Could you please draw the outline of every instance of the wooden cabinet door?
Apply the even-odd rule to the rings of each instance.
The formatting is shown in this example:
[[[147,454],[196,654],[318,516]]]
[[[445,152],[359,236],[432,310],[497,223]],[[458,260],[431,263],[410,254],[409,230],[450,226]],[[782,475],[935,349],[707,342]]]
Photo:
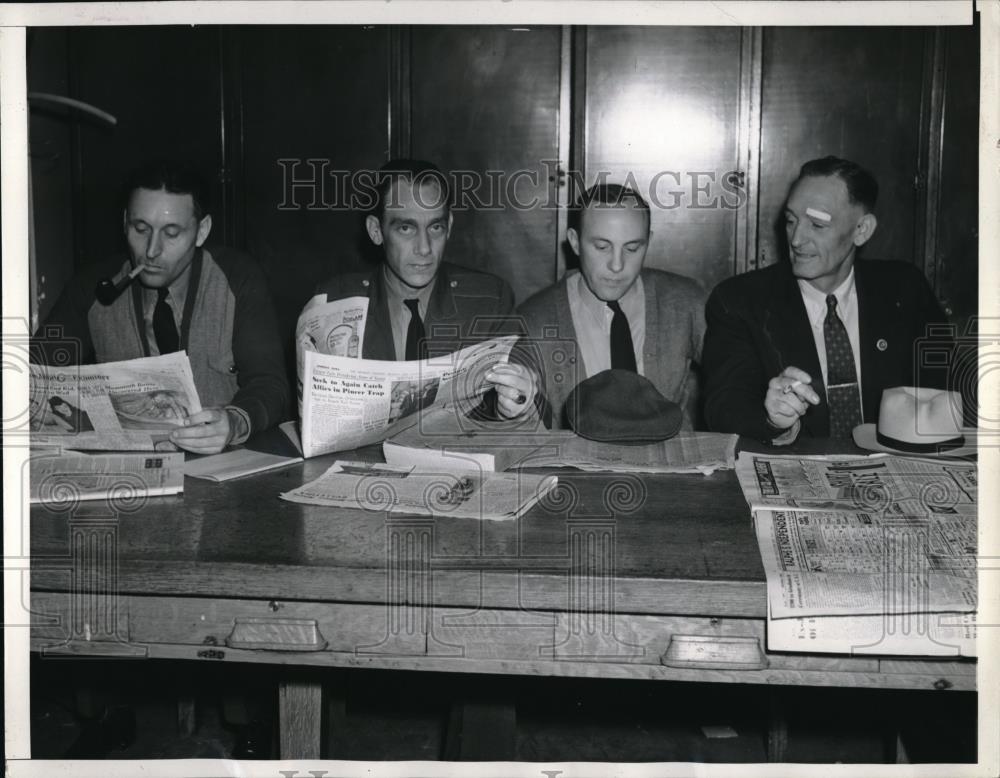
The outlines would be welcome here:
[[[635,183],[651,205],[653,234],[645,266],[669,270],[695,278],[710,289],[717,282],[733,274],[736,260],[736,207],[742,203],[739,197],[723,188],[728,175],[739,169],[737,146],[740,98],[741,34],[739,28],[587,27],[583,75],[584,125],[576,128],[587,185],[606,173],[608,182]]]
[[[803,162],[828,155],[847,158],[869,169],[879,182],[880,192],[876,212],[879,223],[875,234],[862,251],[866,257],[921,262],[915,242],[916,219],[922,205],[918,174],[923,58],[925,31],[920,28],[765,28],[763,50],[759,239],[758,264],[767,265],[786,258],[782,205]]]
[[[129,27],[77,27],[70,30],[71,95],[118,117],[117,126],[80,125],[78,152],[78,196],[74,202],[78,229],[76,237],[87,263],[123,248],[121,188],[129,171],[140,163],[159,157],[188,159],[200,166],[212,187],[214,236],[225,233],[224,213],[214,205],[221,202],[222,145],[220,131],[219,30],[206,27]]]
[[[555,205],[555,182],[548,181],[558,157],[558,122],[560,75],[560,28],[452,27],[413,27],[410,66],[411,102],[409,146],[412,156],[433,161],[446,171],[467,171],[481,180],[464,188],[469,194],[456,211],[446,258],[453,262],[499,275],[512,285],[518,302],[556,281],[557,209]]]
[[[240,92],[243,163],[235,190],[244,215],[246,247],[265,268],[283,332],[290,340],[297,315],[317,284],[332,275],[360,269],[365,263],[369,242],[364,230],[364,212],[352,206],[349,175],[361,169],[376,169],[387,160],[388,148],[388,27],[306,27],[243,28],[236,39],[235,68],[241,77]],[[293,185],[293,180],[316,183]]]

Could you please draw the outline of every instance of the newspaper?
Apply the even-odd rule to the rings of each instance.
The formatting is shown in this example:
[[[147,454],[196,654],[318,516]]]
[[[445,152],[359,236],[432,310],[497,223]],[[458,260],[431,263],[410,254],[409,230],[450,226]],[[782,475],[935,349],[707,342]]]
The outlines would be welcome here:
[[[772,508],[793,508],[801,510],[836,510],[876,512],[898,516],[931,514],[944,515],[960,515],[976,518],[977,470],[975,463],[883,455],[865,457],[833,456],[814,457],[741,454],[736,463],[737,475],[745,496],[752,510]]]
[[[304,457],[351,449],[379,442],[416,423],[418,410],[450,407],[462,415],[476,407],[490,386],[483,377],[496,364],[507,360],[517,336],[507,336],[479,343],[449,354],[418,361],[402,362],[367,360],[325,354],[305,348],[301,352],[303,366],[300,375],[301,444]]]
[[[187,417],[200,411],[201,407],[187,354],[182,351],[165,355],[118,362],[61,367],[30,365],[30,427],[33,445],[57,445],[65,449],[124,450],[177,450],[169,440],[169,431],[183,424]]]
[[[558,484],[556,477],[513,473],[486,473],[477,470],[424,473],[415,472],[414,468],[362,462],[338,461],[319,478],[294,490],[280,494],[282,499],[306,504],[400,513],[486,520],[511,520],[521,515]]]
[[[232,450],[212,455],[189,459],[184,465],[184,476],[219,482],[224,482],[290,466],[303,460],[297,456],[292,457],[257,451],[240,447]]]
[[[327,302],[325,293],[313,297],[305,306],[299,317],[296,328],[296,353],[298,358],[307,350],[334,356],[357,358],[361,355],[369,301],[367,297],[359,296]],[[301,376],[302,363],[297,364]]]
[[[884,516],[876,513],[760,510],[753,517],[767,581],[768,605],[773,618],[825,615],[895,614],[940,611],[975,611],[977,602],[976,581],[976,522],[963,515]]]
[[[709,476],[716,469],[733,469],[738,436],[703,432],[682,432],[670,439],[651,444],[637,445],[623,445],[597,442],[573,435],[559,442],[558,447],[549,447],[526,457],[519,463],[518,467],[568,466],[591,472],[670,473],[701,473]]]
[[[75,503],[79,501],[104,499],[128,506],[147,496],[177,494],[183,491],[184,454],[180,453],[82,454],[72,452],[58,455],[34,454],[29,461],[29,493],[31,503]]]
[[[534,427],[520,419],[490,422],[486,428],[454,414],[435,410],[422,414],[418,423],[383,443],[383,452],[388,463],[446,470],[453,468],[456,462],[465,459],[486,470],[499,471],[515,468],[551,467],[574,467],[585,471],[652,473],[710,473],[717,469],[734,467],[737,436],[714,433],[684,432],[669,440],[653,444],[633,446],[599,443],[582,438],[569,430],[547,430],[538,422]]]
[[[769,612],[767,624],[767,646],[769,651],[782,651],[860,655],[891,655],[969,657],[977,657],[977,629],[975,613],[898,613],[891,615],[823,616],[776,619]]]

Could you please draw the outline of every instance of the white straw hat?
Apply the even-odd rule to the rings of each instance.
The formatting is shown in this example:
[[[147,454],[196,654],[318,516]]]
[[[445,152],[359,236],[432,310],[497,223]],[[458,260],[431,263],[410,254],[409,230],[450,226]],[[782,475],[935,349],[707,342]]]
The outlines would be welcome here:
[[[962,429],[963,410],[960,393],[944,390],[914,387],[895,387],[883,390],[877,424],[862,424],[853,429],[853,438],[858,447],[881,452],[943,456],[963,456],[977,452],[975,429]]]

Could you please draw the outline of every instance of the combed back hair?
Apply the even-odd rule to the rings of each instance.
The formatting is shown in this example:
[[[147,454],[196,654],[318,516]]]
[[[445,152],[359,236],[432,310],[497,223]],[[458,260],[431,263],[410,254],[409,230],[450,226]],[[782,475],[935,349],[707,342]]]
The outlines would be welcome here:
[[[845,183],[849,200],[853,204],[859,205],[868,213],[874,211],[878,195],[878,185],[873,175],[867,170],[854,162],[831,155],[806,162],[801,168],[797,181],[807,177],[818,177],[837,176]]]
[[[127,209],[132,195],[137,189],[162,190],[174,195],[191,195],[195,218],[199,221],[210,212],[210,189],[199,169],[189,161],[169,159],[156,159],[143,164],[132,171],[126,178],[123,193],[123,207]]]
[[[447,178],[435,164],[421,160],[401,158],[389,161],[380,168],[376,175],[375,188],[376,198],[371,213],[381,221],[385,214],[386,208],[398,203],[398,198],[392,198],[393,184],[402,181],[411,182],[419,202],[421,188],[426,182],[433,181],[438,184],[446,213],[451,209],[451,189]],[[428,207],[435,207],[443,203],[435,202],[420,203]]]
[[[631,187],[613,183],[601,183],[593,186],[585,191],[571,210],[569,216],[570,225],[579,231],[582,226],[583,213],[591,206],[618,207],[631,204],[647,213],[647,229],[650,223],[650,209],[646,200],[636,191]]]

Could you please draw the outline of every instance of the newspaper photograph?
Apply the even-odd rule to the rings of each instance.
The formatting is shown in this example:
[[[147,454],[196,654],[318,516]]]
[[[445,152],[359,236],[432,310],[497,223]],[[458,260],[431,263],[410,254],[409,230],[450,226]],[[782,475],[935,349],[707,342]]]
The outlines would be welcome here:
[[[313,297],[305,306],[298,319],[295,333],[297,358],[301,360],[304,351],[313,351],[323,354],[352,358],[359,358],[364,336],[369,301],[367,297],[358,296],[327,302],[325,293]],[[297,365],[301,376],[302,364],[300,360]]]
[[[187,354],[182,351],[165,355],[125,361],[63,367],[31,365],[29,382],[30,424],[33,445],[58,445],[65,449],[116,450],[177,450],[169,440],[169,431],[183,424],[187,417],[200,411],[201,407]]]
[[[929,513],[944,516],[975,516],[977,497],[977,466],[973,463],[883,455],[864,457],[808,457],[741,454],[736,463],[737,475],[745,497],[752,510],[772,508],[792,508],[800,510],[834,510],[874,512],[882,515],[919,516]]]
[[[977,526],[975,517],[962,514],[896,517],[860,512],[793,511],[763,510],[754,513],[755,530],[766,575],[769,611],[774,619],[815,615],[893,614],[975,610],[977,605],[976,555]]]
[[[74,452],[56,455],[33,454],[29,462],[30,490],[30,503],[54,504],[103,499],[128,502],[148,496],[175,494],[183,492],[184,453],[159,452],[144,454],[96,454],[84,455]]]
[[[364,462],[338,461],[317,479],[294,490],[279,495],[285,500],[306,504],[359,509],[373,511],[487,520],[509,520],[519,517],[558,484],[555,476],[484,472],[480,470],[458,471],[454,473],[434,472],[417,472],[414,468]]]
[[[767,624],[767,649],[773,651],[869,655],[967,657],[977,657],[977,626],[975,612],[961,613],[935,613],[879,615],[825,616],[772,619],[769,613]]]
[[[326,354],[306,348],[301,350],[302,366],[300,381],[301,437],[303,456],[308,457],[331,452],[347,450],[379,442],[416,423],[419,411],[428,408],[454,407],[455,412],[464,414],[476,407],[491,386],[484,377],[494,365],[507,360],[517,336],[507,336],[482,342],[449,354],[418,361],[403,362],[368,360]]]

